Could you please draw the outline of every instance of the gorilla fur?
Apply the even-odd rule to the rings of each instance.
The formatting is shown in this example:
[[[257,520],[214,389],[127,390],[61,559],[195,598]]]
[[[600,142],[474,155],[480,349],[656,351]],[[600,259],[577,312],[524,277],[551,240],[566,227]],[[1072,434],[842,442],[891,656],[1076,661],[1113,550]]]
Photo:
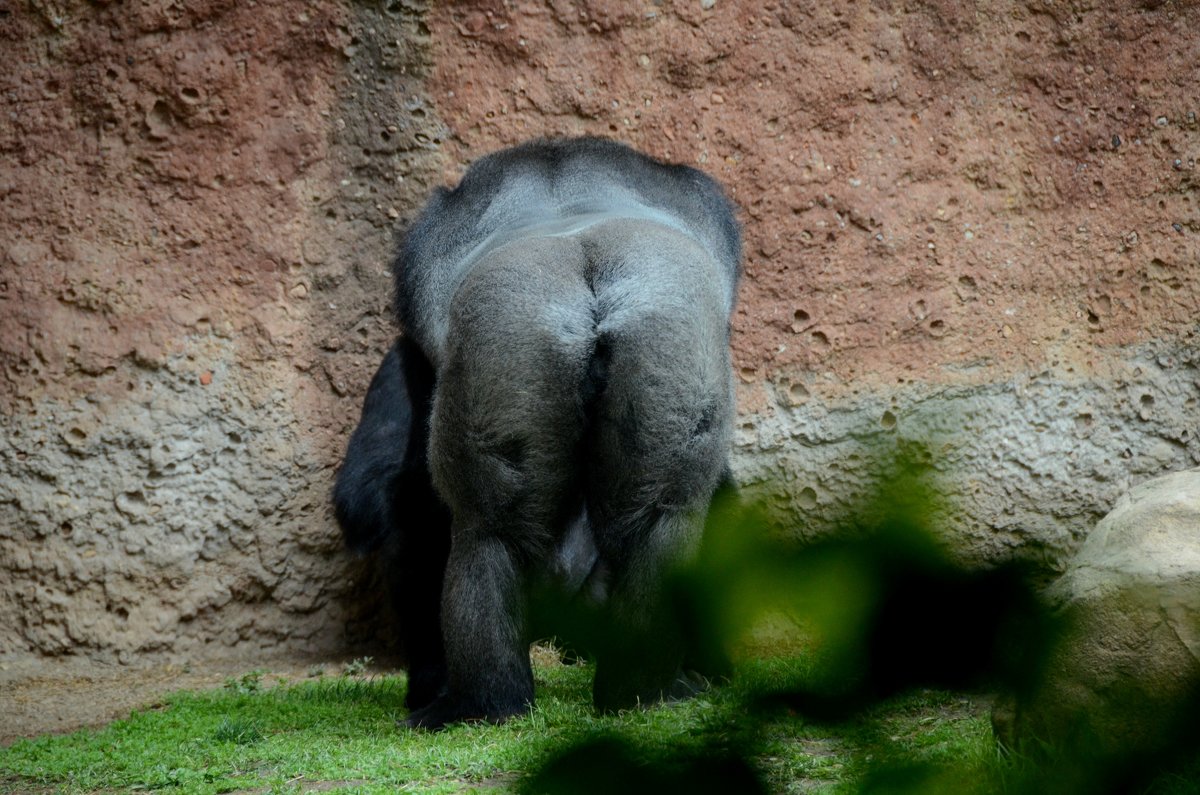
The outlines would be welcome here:
[[[696,553],[708,504],[725,471],[734,409],[728,329],[740,273],[740,235],[732,207],[715,181],[695,169],[660,162],[615,142],[587,138],[534,141],[484,157],[473,165],[456,188],[436,191],[404,239],[394,267],[397,309],[403,334],[374,378],[335,489],[335,509],[349,545],[360,548],[383,547],[392,569],[410,673],[408,725],[436,728],[461,719],[499,721],[528,709],[535,696],[529,658],[531,593],[549,584],[557,594],[592,605],[611,629],[597,655],[594,701],[604,711],[685,693],[691,685],[681,673],[685,641],[664,589],[664,575]]]

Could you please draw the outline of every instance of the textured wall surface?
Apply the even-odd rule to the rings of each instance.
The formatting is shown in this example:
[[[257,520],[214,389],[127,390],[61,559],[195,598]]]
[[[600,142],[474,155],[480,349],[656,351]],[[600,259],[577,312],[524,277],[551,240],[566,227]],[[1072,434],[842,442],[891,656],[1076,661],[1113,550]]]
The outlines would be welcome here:
[[[710,171],[728,186],[746,225],[746,272],[734,333],[741,417],[734,464],[741,481],[760,485],[803,532],[817,532],[868,484],[873,450],[922,439],[948,499],[954,544],[973,560],[1032,553],[1055,568],[1129,485],[1200,462],[1200,176],[1200,3],[1157,0],[1121,5],[1069,2],[602,2],[411,2],[36,1],[0,12],[0,44],[12,66],[0,76],[0,412],[0,655],[75,653],[100,657],[341,648],[373,631],[362,567],[342,554],[326,503],[333,475],[367,381],[392,336],[386,263],[393,237],[432,186],[453,180],[478,154],[540,134],[601,134]]]
[[[327,505],[334,470],[368,376],[392,335],[387,264],[395,218],[424,197],[442,130],[422,88],[430,44],[419,11],[398,4],[151,2],[24,4],[0,17],[0,41],[14,68],[2,76],[6,123],[0,130],[3,259],[0,274],[0,401],[5,423],[0,459],[0,652],[86,653],[125,659],[138,652],[214,652],[287,646],[329,650],[345,644],[359,619],[353,587],[361,568],[343,554]]]
[[[746,273],[733,341],[742,384],[736,470],[743,483],[762,483],[808,532],[818,531],[869,483],[872,454],[898,441],[925,440],[955,512],[956,542],[966,558],[989,559],[1019,551],[1055,565],[1131,483],[1200,461],[1200,253],[1196,158],[1200,156],[1200,4],[1149,2],[1121,7],[1069,2],[718,3],[469,3],[433,14],[430,27],[447,56],[436,58],[430,84],[457,158],[545,132],[613,134],[670,158],[707,168],[729,186],[746,222]]]

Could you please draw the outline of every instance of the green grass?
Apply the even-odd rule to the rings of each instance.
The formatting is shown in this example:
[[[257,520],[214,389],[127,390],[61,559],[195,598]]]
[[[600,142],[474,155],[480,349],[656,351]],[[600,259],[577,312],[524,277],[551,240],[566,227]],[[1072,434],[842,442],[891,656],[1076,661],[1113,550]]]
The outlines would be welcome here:
[[[773,791],[854,791],[880,760],[956,765],[957,770],[985,771],[996,759],[985,711],[964,696],[926,691],[896,699],[851,722],[833,726],[813,725],[779,708],[748,721],[746,695],[764,682],[787,681],[806,674],[804,661],[775,660],[748,664],[736,684],[716,688],[696,699],[613,716],[596,716],[590,705],[591,667],[541,663],[536,669],[538,702],[531,714],[499,726],[463,725],[436,734],[396,729],[395,720],[403,716],[404,677],[335,678],[264,688],[260,672],[252,672],[215,691],[174,694],[159,705],[98,730],[23,740],[0,752],[0,793],[71,793],[156,791],[190,793],[322,791],[344,793],[510,791],[564,746],[600,735],[630,739],[647,759],[715,748],[745,749]]]

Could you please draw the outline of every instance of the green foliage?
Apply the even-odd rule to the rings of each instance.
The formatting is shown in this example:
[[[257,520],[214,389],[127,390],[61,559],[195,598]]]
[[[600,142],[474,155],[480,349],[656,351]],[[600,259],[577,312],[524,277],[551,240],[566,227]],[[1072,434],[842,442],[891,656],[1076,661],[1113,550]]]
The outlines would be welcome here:
[[[1163,766],[1200,749],[1193,726],[1156,751],[1103,758],[1092,748],[1060,745],[1037,753],[1001,755],[987,724],[956,736],[943,731],[936,716],[929,716],[928,728],[898,732],[885,743],[869,737],[879,730],[880,712],[924,690],[997,690],[1018,701],[1034,693],[1050,656],[1067,627],[1038,597],[1031,572],[1014,563],[976,570],[957,563],[938,532],[938,517],[946,515],[924,478],[929,456],[916,445],[903,449],[880,473],[878,492],[846,511],[839,529],[826,538],[801,542],[785,528],[774,527],[763,510],[726,498],[713,504],[701,558],[672,583],[678,611],[703,659],[731,658],[750,646],[763,625],[783,619],[782,639],[803,649],[804,663],[764,678],[749,675],[744,664],[736,681],[743,708],[721,733],[698,748],[680,743],[672,752],[649,757],[638,738],[596,737],[562,751],[530,783],[529,792],[572,794],[580,781],[597,781],[601,792],[616,778],[637,782],[632,790],[706,792],[788,790],[788,778],[769,782],[755,777],[747,761],[786,758],[771,730],[780,709],[808,725],[836,726],[842,739],[857,735],[876,752],[837,764],[847,774],[840,784],[871,793],[1004,792],[1121,793],[1152,787]],[[790,774],[803,780],[807,772],[802,764]]]

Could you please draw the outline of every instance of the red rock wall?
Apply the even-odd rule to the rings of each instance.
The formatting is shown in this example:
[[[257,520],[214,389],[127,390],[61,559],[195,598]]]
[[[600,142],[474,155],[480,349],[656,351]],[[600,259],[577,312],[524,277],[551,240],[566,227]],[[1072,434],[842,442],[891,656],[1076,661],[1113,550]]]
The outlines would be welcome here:
[[[951,500],[956,542],[973,559],[1036,550],[1054,565],[1129,484],[1200,461],[1200,260],[1195,158],[1200,157],[1200,3],[1167,1],[1110,5],[1041,1],[984,3],[519,2],[411,3],[45,2],[0,11],[0,44],[12,66],[0,79],[6,121],[0,135],[0,405],[0,626],[0,653],[212,653],[228,647],[333,650],[371,630],[357,565],[340,553],[326,498],[365,384],[391,336],[386,265],[393,227],[409,218],[431,186],[454,178],[478,154],[540,134],[602,134],[710,171],[728,186],[746,225],[746,271],[733,339],[741,382],[736,471],[812,532],[865,486],[874,449],[921,438],[932,442],[930,463]]]
[[[457,160],[534,135],[593,133],[618,137],[660,155],[706,168],[724,182],[744,212],[747,266],[733,342],[742,383],[736,469],[742,482],[762,484],[803,529],[817,531],[870,481],[870,460],[894,444],[924,439],[950,504],[958,549],[971,560],[1029,553],[1053,566],[1131,482],[1200,461],[1197,333],[1200,304],[1196,157],[1200,157],[1200,4],[1150,1],[1116,6],[1064,2],[708,2],[462,3],[440,7],[429,20],[438,55],[429,81],[434,102],[451,133],[448,148]]]
[[[420,13],[397,4],[363,9],[334,3],[150,2],[24,4],[0,16],[0,42],[12,67],[1,77],[7,124],[0,129],[3,261],[0,276],[0,400],[6,429],[0,451],[0,626],[0,653],[67,652],[130,657],[140,652],[216,653],[231,647],[339,649],[357,634],[360,608],[352,590],[361,568],[343,554],[327,505],[334,471],[368,377],[392,335],[387,264],[395,218],[424,197],[441,129],[423,89],[429,48]]]

